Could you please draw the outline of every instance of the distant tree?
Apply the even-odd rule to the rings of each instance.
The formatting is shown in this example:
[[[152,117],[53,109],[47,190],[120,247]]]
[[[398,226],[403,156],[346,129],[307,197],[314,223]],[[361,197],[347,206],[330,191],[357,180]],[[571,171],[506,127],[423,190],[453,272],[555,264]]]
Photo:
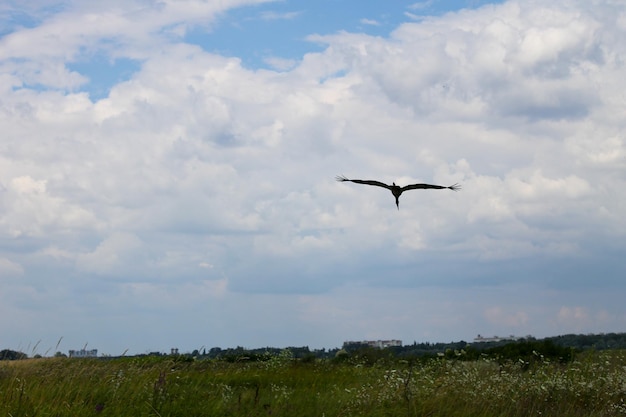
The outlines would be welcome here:
[[[67,355],[59,351],[57,351],[54,356],[54,357],[61,358],[67,358]]]
[[[214,347],[210,349],[208,354],[209,356],[209,358],[216,358],[220,356],[222,352],[222,349],[219,347]]]
[[[0,360],[17,360],[26,359],[29,357],[24,353],[7,349],[3,349],[5,350],[0,351]]]
[[[300,358],[311,355],[311,352],[308,346],[305,346],[301,347],[290,347],[286,348],[289,349],[292,353],[294,358]]]
[[[315,363],[317,358],[316,359],[316,355],[313,353],[309,353],[304,355],[299,358],[300,362],[301,363],[306,364]]]
[[[568,334],[547,338],[559,346],[570,347],[585,350],[592,349],[596,350],[615,349],[622,349],[626,348],[626,333],[609,333],[605,334]]]
[[[556,361],[563,363],[569,362],[573,360],[575,355],[575,349],[557,345],[551,340],[546,339],[541,341],[523,341],[511,343],[501,346],[486,349],[481,353],[496,357],[500,360],[516,361],[521,360],[529,364],[537,362],[541,362],[545,360]]]

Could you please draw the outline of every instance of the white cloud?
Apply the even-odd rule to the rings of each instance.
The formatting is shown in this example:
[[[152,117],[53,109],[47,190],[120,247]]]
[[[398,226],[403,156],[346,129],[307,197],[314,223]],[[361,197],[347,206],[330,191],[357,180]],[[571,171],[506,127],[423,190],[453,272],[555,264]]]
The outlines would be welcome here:
[[[142,247],[142,242],[133,234],[117,232],[107,238],[103,241],[92,251],[88,253],[79,255],[76,262],[78,270],[88,272],[92,272],[98,274],[116,273],[118,274],[126,268],[130,267],[129,263],[138,260],[136,256],[138,250]]]
[[[495,306],[485,309],[484,314],[487,321],[500,327],[515,330],[528,324],[529,318],[527,313],[523,311],[506,311],[502,306]]]
[[[277,57],[264,57],[264,62],[274,69],[282,71],[286,71],[292,69],[297,65],[297,61],[292,59],[288,59]]]
[[[431,7],[433,3],[433,0],[426,0],[428,1],[423,1],[414,3],[408,6],[409,9],[415,10],[419,10]]]
[[[39,237],[45,234],[58,232],[64,230],[73,230],[88,226],[97,228],[98,224],[94,216],[78,202],[72,201],[64,197],[60,197],[48,191],[47,180],[37,180],[28,175],[11,178],[4,198],[0,202],[5,208],[5,212],[0,218],[0,224],[2,228],[0,235],[4,232],[13,237],[24,236]]]
[[[19,264],[11,261],[11,260],[4,258],[0,258],[0,277],[5,278],[10,277],[19,276],[23,275],[24,271],[23,267]]]
[[[11,179],[11,186],[17,193],[22,194],[33,194],[44,193],[46,188],[46,181],[37,181],[29,176],[22,176]]]
[[[380,22],[379,22],[376,20],[364,18],[362,18],[361,20],[360,18],[360,23],[371,26],[380,26]]]
[[[559,309],[556,319],[560,327],[567,329],[568,332],[580,333],[583,329],[591,327],[600,327],[595,323],[594,323],[590,312],[587,307],[580,306],[570,307],[564,306]]]
[[[358,317],[360,333],[382,338],[386,323],[394,323],[398,332],[425,311],[406,308],[397,316],[386,311],[400,303],[381,299],[369,313],[367,302],[381,288],[391,286],[390,298],[431,285],[471,290],[480,285],[501,286],[519,279],[535,288],[594,287],[611,292],[621,276],[626,200],[619,192],[626,179],[626,147],[624,135],[623,19],[617,6],[571,1],[552,3],[516,1],[402,24],[388,37],[343,32],[308,37],[324,47],[297,60],[265,58],[275,70],[247,69],[238,57],[226,57],[183,42],[182,34],[191,26],[210,24],[222,10],[252,2],[164,2],[139,9],[122,2],[110,6],[70,4],[64,11],[44,16],[34,28],[17,30],[2,39],[0,125],[3,132],[0,160],[0,270],[19,275],[41,291],[51,291],[46,282],[62,279],[69,292],[53,293],[60,303],[76,291],[85,297],[68,304],[76,310],[140,296],[147,299],[138,311],[128,308],[125,313],[141,315],[166,304],[169,311],[187,311],[186,296],[199,305],[203,296],[226,304],[244,301],[272,309],[267,316],[299,327],[297,316],[273,308],[299,309],[288,294],[297,294],[309,303],[300,314],[320,329],[335,317],[344,324],[331,330],[337,339]],[[77,55],[91,49],[142,62],[130,79],[113,85],[108,96],[94,102],[80,91],[89,75],[66,70]],[[527,309],[530,297],[509,309],[504,302],[465,304],[477,332],[548,332],[537,307]],[[417,190],[402,194],[399,212],[388,190],[333,181],[335,175],[400,183],[462,183],[463,191]],[[446,325],[446,337],[463,314],[447,303],[445,312],[427,314],[430,322]],[[596,300],[579,304],[585,331],[598,323]],[[568,329],[578,310],[565,306],[548,330]],[[339,301],[357,282],[366,287],[345,306]],[[604,323],[619,323],[620,314],[607,307]],[[233,322],[246,321],[232,306]],[[437,337],[434,327],[420,333]],[[281,326],[268,323],[270,334]]]
[[[302,11],[283,12],[269,11],[261,12],[260,17],[263,20],[291,20],[302,15]]]

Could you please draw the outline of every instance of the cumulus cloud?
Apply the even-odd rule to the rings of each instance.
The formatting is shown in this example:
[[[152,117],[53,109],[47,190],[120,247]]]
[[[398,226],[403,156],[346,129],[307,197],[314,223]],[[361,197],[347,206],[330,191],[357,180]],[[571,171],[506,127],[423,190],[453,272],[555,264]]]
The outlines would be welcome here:
[[[254,294],[297,294],[309,302],[305,315],[310,319],[322,308],[349,322],[351,313],[338,306],[335,291],[357,285],[407,289],[436,285],[472,288],[478,283],[497,287],[518,279],[537,287],[563,288],[572,282],[581,287],[613,288],[625,271],[619,255],[624,248],[626,198],[619,192],[626,179],[623,58],[624,18],[619,6],[567,0],[554,3],[513,1],[402,23],[387,37],[344,32],[308,36],[323,49],[290,59],[266,58],[269,68],[247,68],[239,57],[228,57],[183,41],[189,27],[209,28],[224,10],[257,1],[204,2],[118,3],[108,6],[73,3],[57,13],[42,14],[36,26],[14,30],[1,39],[0,169],[0,271],[26,277],[35,287],[61,275],[67,286],[88,293],[91,284],[112,298],[146,297],[144,309],[183,306],[186,294],[202,294],[209,298],[248,300]],[[89,76],[67,69],[78,57],[96,50],[112,59],[123,58],[141,62],[130,78],[111,86],[109,95],[95,101],[82,91]],[[542,326],[539,315],[526,310],[470,305],[476,325],[529,330]],[[463,185],[463,191],[415,190],[403,194],[399,212],[387,190],[333,181],[336,174],[403,184],[418,182]],[[565,324],[579,313],[564,309],[555,322]],[[181,287],[173,302],[164,302],[176,284]],[[366,332],[377,338],[385,319]],[[378,307],[378,313],[396,304],[389,299]],[[265,14],[265,18],[290,19],[298,16]],[[410,310],[396,328],[410,325]],[[433,320],[452,327],[452,320],[432,316]],[[431,2],[421,2],[408,10],[421,10]],[[373,295],[365,290],[354,306]],[[583,320],[585,330],[597,322]]]

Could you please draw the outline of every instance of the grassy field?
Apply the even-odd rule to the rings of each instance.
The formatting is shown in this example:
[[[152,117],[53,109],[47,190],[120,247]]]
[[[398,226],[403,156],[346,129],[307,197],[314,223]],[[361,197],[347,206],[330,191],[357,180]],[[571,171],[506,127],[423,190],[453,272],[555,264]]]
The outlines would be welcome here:
[[[465,361],[446,358],[435,358],[412,362],[393,359],[382,359],[372,363],[355,356],[340,362],[329,360],[296,360],[287,351],[266,361],[187,360],[175,357],[133,357],[113,359],[83,359],[49,358],[0,362],[0,416],[26,416],[264,416],[315,417],[348,416],[490,416],[586,416],[626,416],[626,351],[609,351],[583,354],[565,365],[540,358],[531,364],[520,360],[501,363],[492,359]]]

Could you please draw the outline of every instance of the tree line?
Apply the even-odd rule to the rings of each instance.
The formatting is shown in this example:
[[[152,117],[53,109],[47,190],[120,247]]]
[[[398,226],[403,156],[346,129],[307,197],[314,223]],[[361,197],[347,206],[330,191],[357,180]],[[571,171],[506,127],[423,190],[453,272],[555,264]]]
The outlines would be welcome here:
[[[599,334],[569,334],[539,339],[530,337],[515,341],[479,342],[469,343],[464,341],[445,343],[436,343],[424,342],[378,349],[357,343],[344,344],[342,348],[310,350],[308,346],[282,348],[268,347],[249,349],[239,346],[235,348],[226,348],[214,347],[208,350],[204,349],[178,355],[180,360],[210,359],[220,359],[228,361],[259,361],[268,360],[279,355],[285,351],[289,351],[292,358],[304,361],[316,359],[329,359],[340,360],[357,356],[374,361],[381,358],[417,358],[444,357],[471,360],[482,356],[513,357],[525,360],[533,360],[539,355],[556,360],[571,360],[574,353],[589,350],[626,349],[626,333],[603,333]],[[13,360],[28,359],[28,355],[22,352],[6,349],[0,351],[0,360]],[[168,354],[157,352],[135,356],[169,356]],[[66,356],[58,352],[55,356]]]

